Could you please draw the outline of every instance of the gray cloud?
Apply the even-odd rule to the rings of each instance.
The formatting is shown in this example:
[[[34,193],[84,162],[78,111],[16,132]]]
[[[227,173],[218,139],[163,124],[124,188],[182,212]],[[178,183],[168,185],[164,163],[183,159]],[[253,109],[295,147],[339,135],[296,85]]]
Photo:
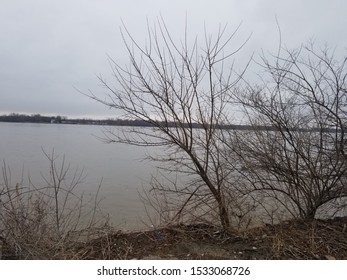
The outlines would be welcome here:
[[[134,0],[122,1],[100,0],[18,0],[14,1],[0,0],[0,113],[16,112],[88,116],[111,116],[112,112],[77,92],[74,87],[84,90],[92,89],[100,92],[96,75],[101,74],[108,76],[110,71],[107,61],[107,54],[122,62],[126,60],[119,31],[122,18],[136,39],[145,42],[146,18],[153,22],[161,13],[168,27],[177,39],[181,36],[186,15],[190,34],[203,34],[204,22],[209,32],[214,33],[219,24],[229,23],[230,31],[243,21],[237,40],[241,42],[251,33],[253,34],[239,60],[246,60],[253,51],[257,53],[260,49],[273,50],[278,46],[278,36],[275,18],[276,15],[281,27],[283,39],[288,47],[296,47],[313,37],[320,44],[327,43],[341,53],[346,51],[347,39],[345,35],[347,2],[343,0],[290,0],[246,0],[242,1],[232,0],[178,0],[174,1],[158,0]]]

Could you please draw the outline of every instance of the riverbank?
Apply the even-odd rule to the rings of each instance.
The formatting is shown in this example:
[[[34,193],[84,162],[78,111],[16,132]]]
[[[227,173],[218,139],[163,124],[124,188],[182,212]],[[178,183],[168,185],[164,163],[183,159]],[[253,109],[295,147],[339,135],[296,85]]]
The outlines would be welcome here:
[[[204,224],[188,225],[181,225],[140,232],[125,232],[108,229],[95,229],[83,233],[89,236],[88,241],[83,241],[81,233],[68,236],[61,250],[51,255],[48,248],[47,258],[62,259],[246,259],[250,260],[281,259],[296,259],[300,260],[311,259],[347,259],[347,217],[330,220],[300,221],[283,222],[277,225],[267,225],[235,233],[227,233],[214,226]],[[3,259],[12,259],[11,248],[7,247],[3,239]]]

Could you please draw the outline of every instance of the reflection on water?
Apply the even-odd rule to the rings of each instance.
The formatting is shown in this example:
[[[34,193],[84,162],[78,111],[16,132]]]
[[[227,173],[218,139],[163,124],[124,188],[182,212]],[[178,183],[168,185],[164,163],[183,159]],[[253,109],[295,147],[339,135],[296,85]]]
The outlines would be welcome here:
[[[42,149],[49,153],[53,152],[60,157],[56,160],[60,163],[64,155],[71,171],[82,170],[86,176],[79,188],[85,194],[95,193],[101,181],[102,185],[99,197],[103,199],[100,206],[105,212],[110,214],[112,224],[123,229],[139,229],[145,226],[143,221],[149,221],[139,194],[144,188],[148,188],[151,175],[157,173],[153,163],[143,160],[147,153],[160,152],[157,148],[145,148],[116,143],[106,144],[99,139],[103,134],[103,128],[99,126],[51,124],[28,124],[0,123],[1,138],[0,145],[0,160],[6,161],[6,165],[10,167],[12,185],[22,181],[28,182],[28,177],[36,186],[43,186],[44,182],[42,176],[49,177],[49,162],[43,153]],[[336,205],[328,205],[319,211],[318,216],[323,217],[336,209]],[[256,208],[258,217],[262,217],[261,209]],[[275,212],[283,220],[282,212]],[[275,204],[271,202],[272,208],[277,209]],[[269,216],[268,208],[264,213]],[[338,213],[338,215],[345,215],[345,213]],[[0,175],[0,185],[2,180]]]
[[[148,151],[144,148],[115,143],[109,144],[104,143],[96,136],[102,136],[103,128],[99,126],[79,125],[43,124],[0,123],[1,138],[0,145],[0,160],[5,161],[11,170],[11,180],[14,185],[22,180],[27,181],[28,176],[37,185],[44,184],[42,177],[50,171],[47,159],[43,153],[42,148],[49,154],[54,150],[54,154],[59,155],[58,162],[64,156],[72,171],[83,169],[86,176],[79,189],[87,194],[95,192],[102,180],[102,186],[99,197],[103,199],[101,205],[105,212],[110,213],[112,224],[127,229],[140,228],[144,226],[142,220],[147,218],[145,213],[143,204],[138,193],[148,186],[151,174],[155,172],[155,167],[149,162],[143,160]]]

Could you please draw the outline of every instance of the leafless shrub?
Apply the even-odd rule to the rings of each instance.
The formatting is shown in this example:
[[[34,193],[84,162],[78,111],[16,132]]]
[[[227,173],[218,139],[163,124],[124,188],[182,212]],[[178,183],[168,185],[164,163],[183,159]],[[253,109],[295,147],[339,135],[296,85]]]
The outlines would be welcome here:
[[[89,201],[84,198],[83,194],[77,195],[77,186],[82,183],[83,176],[83,172],[71,172],[70,166],[65,164],[65,157],[59,162],[53,150],[51,154],[44,153],[49,163],[49,175],[44,177],[44,186],[35,185],[29,177],[27,185],[23,179],[20,183],[12,184],[9,167],[4,163],[2,168],[3,182],[0,186],[1,188],[0,201],[0,234],[7,249],[7,258],[34,259],[41,259],[62,258],[71,234],[78,232],[82,235],[82,229],[93,228],[107,224],[107,218],[100,210],[98,205],[100,200],[96,197]]]
[[[317,51],[312,43],[297,50],[291,51],[280,48],[278,55],[268,58],[262,55],[262,65],[265,71],[262,75],[262,86],[247,84],[237,95],[237,100],[242,108],[251,130],[230,132],[230,149],[238,158],[236,167],[248,186],[249,193],[256,192],[261,195],[265,195],[280,204],[290,216],[311,219],[315,217],[320,208],[331,205],[347,196],[346,179],[347,166],[345,129],[346,123],[347,87],[346,80],[347,76],[346,57],[337,62],[328,48]]]

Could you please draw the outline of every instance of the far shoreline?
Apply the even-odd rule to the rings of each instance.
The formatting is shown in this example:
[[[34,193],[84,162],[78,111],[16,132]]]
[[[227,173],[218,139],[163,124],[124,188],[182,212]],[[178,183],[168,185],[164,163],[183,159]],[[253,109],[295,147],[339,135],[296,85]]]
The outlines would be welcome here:
[[[25,114],[12,113],[7,115],[0,115],[0,122],[9,123],[28,123],[51,124],[87,125],[109,126],[130,127],[154,127],[154,125],[144,120],[136,119],[123,119],[119,118],[115,119],[110,118],[106,119],[78,118],[70,118],[58,115],[56,116],[51,116],[36,114],[29,115]],[[258,126],[242,124],[216,124],[216,129],[236,130],[261,131],[278,131],[278,128],[271,126]],[[163,123],[163,127],[177,127],[181,126],[185,128],[202,129],[202,125],[198,123],[182,123],[178,124],[174,122]],[[320,132],[323,128],[311,128],[309,129],[305,128],[297,127],[295,128],[287,128],[290,130],[304,132]],[[325,128],[323,132],[336,132],[333,128]]]

